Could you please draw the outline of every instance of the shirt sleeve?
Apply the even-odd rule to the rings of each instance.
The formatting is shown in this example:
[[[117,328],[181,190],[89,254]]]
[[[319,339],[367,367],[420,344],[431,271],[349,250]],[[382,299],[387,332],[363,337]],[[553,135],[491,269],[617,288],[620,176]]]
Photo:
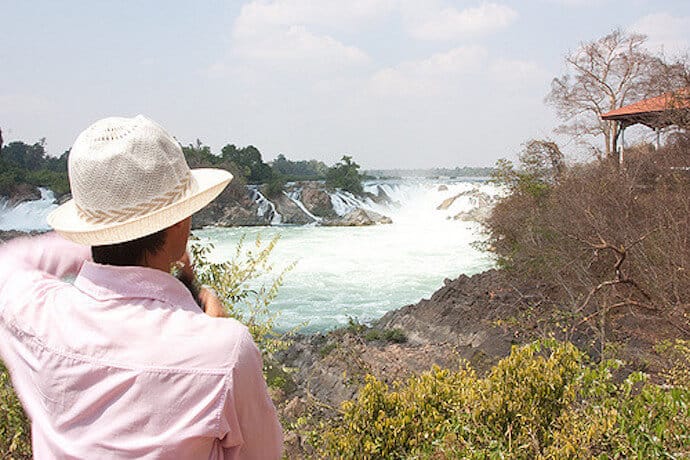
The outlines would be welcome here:
[[[57,278],[61,278],[76,275],[84,261],[90,259],[90,247],[79,245],[65,239],[53,231],[39,236],[14,239],[4,244],[0,244],[0,294],[4,285],[12,279],[33,273],[46,274]]]
[[[270,398],[262,370],[262,357],[249,332],[243,327],[243,336],[237,348],[237,362],[232,371],[223,417],[226,433],[221,441],[226,459],[259,459],[264,460],[279,459],[282,453],[283,441],[282,429],[274,406]]]

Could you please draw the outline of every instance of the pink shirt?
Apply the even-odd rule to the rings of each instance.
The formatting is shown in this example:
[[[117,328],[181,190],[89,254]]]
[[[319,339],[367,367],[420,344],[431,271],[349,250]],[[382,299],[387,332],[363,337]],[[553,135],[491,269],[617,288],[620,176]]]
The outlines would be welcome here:
[[[89,256],[89,248],[72,244],[54,233],[39,237],[14,240],[0,247],[0,353],[12,376],[13,384],[32,422],[32,439],[35,458],[73,458],[276,459],[282,454],[282,432],[263,377],[261,356],[246,327],[232,319],[212,318],[202,313],[183,284],[163,271],[140,267],[116,267],[84,262]],[[77,274],[73,285],[60,279]]]

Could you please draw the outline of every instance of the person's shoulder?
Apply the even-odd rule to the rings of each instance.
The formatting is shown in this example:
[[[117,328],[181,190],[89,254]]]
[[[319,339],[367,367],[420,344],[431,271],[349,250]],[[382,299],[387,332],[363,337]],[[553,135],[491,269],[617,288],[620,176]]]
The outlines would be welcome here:
[[[215,362],[219,367],[230,368],[247,359],[260,359],[259,353],[248,328],[235,319],[229,318],[221,318],[201,317],[205,340],[204,350],[205,360],[209,360],[209,365]]]

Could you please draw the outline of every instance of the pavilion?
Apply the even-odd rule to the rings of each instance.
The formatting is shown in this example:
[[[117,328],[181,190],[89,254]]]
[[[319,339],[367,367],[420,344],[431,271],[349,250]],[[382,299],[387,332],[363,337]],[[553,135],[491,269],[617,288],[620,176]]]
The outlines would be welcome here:
[[[621,152],[620,161],[623,162],[624,146],[624,128],[640,123],[656,131],[656,148],[660,147],[660,133],[661,129],[674,125],[684,129],[690,127],[690,88],[686,88],[679,91],[671,92],[624,106],[601,115],[602,120],[614,121],[618,122],[621,144]]]

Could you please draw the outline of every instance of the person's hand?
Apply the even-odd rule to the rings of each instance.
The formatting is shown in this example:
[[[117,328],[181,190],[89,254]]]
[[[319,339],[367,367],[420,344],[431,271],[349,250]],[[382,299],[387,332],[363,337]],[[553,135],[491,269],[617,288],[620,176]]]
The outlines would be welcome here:
[[[189,252],[185,251],[184,255],[175,263],[175,267],[189,280],[195,280],[195,276],[193,268],[194,268],[190,258]]]
[[[213,290],[202,286],[198,296],[199,300],[204,308],[206,314],[212,317],[227,317],[227,314],[220,299]]]

